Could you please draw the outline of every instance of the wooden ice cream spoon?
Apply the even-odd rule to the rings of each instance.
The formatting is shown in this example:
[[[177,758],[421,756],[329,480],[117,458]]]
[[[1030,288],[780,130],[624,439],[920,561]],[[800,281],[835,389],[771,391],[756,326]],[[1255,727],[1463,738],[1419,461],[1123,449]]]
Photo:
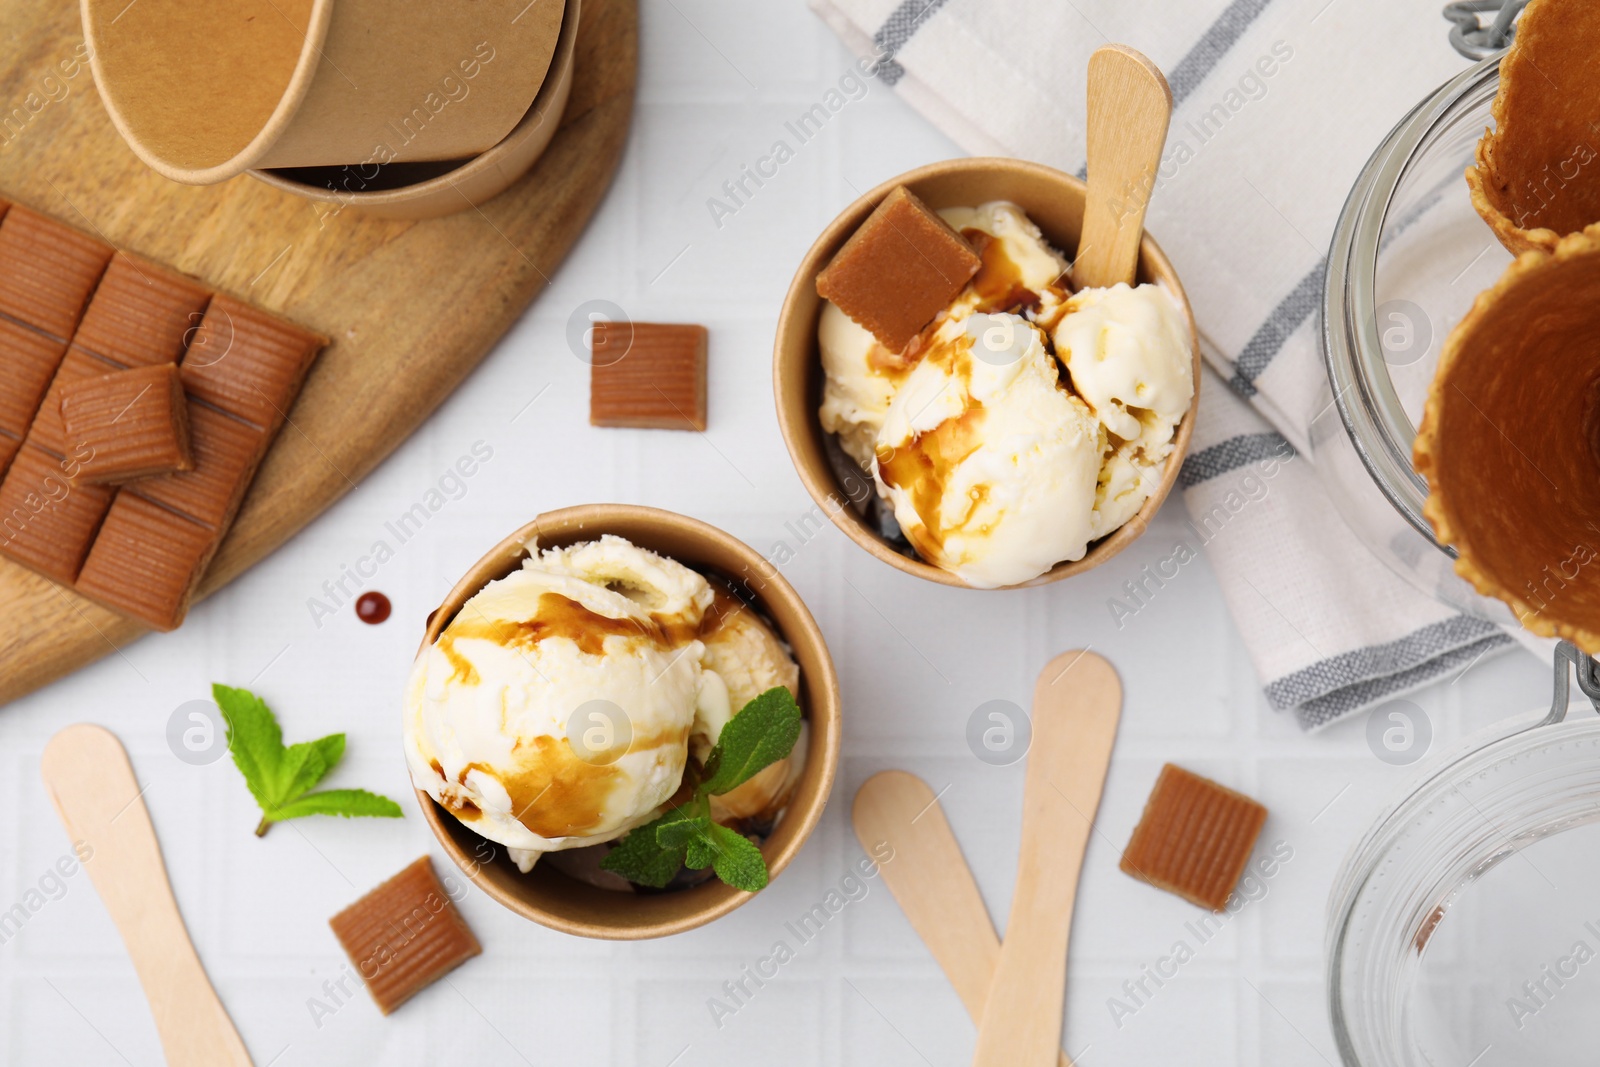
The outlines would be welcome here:
[[[893,849],[893,859],[881,866],[882,877],[903,911],[948,978],[975,1023],[981,1021],[1002,946],[973,877],[933,790],[921,779],[908,772],[893,770],[879,773],[867,781],[855,795],[853,818],[856,835],[870,855],[884,841]],[[1064,1052],[1059,1054],[1059,1067],[1074,1067]]]
[[[1122,688],[1116,672],[1105,659],[1089,651],[1065,653],[1048,663],[1036,682],[1032,712],[1032,741],[1026,769],[1018,873],[1005,937],[979,1029],[974,1067],[1048,1067],[1058,1061],[1070,931],[1080,872],[1107,775],[1121,710]]]
[[[63,729],[45,746],[41,773],[52,800],[128,950],[152,1010],[168,1064],[172,1067],[250,1067],[251,1059],[209,980],[186,931],[170,886],[153,827],[127,754],[114,734],[94,724],[77,724]]]
[[[1083,225],[1072,279],[1079,288],[1106,287],[1135,281],[1146,210],[1155,184],[1173,107],[1170,88],[1160,69],[1138,51],[1114,43],[1098,49],[1089,61],[1087,144],[1088,184]]]

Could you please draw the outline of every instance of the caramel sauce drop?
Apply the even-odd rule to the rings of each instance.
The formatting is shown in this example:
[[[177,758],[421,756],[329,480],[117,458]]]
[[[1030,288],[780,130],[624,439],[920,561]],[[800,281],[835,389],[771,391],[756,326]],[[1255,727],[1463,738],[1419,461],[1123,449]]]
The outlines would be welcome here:
[[[980,313],[1017,312],[1040,303],[1039,294],[1023,285],[1021,270],[1006,252],[1002,241],[977,228],[968,228],[961,233],[980,255],[981,267],[968,284],[980,299],[976,311]]]
[[[943,559],[942,547],[946,531],[940,515],[945,485],[954,469],[982,445],[980,430],[987,413],[981,404],[974,402],[961,415],[947,420],[931,430],[896,448],[880,448],[877,454],[880,476],[886,485],[907,492],[923,526],[904,531],[916,548],[932,561]],[[972,499],[960,522],[982,501],[981,492]]]

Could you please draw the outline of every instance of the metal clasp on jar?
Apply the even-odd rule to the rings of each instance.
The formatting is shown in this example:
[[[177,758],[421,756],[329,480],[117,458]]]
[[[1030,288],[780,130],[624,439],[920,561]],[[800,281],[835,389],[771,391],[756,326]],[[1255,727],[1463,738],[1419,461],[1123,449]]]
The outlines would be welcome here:
[[[1509,47],[1515,33],[1514,21],[1528,0],[1459,0],[1445,5],[1443,16],[1454,24],[1449,36],[1452,46],[1467,59],[1481,61]],[[1493,18],[1485,25],[1482,15],[1494,12]]]

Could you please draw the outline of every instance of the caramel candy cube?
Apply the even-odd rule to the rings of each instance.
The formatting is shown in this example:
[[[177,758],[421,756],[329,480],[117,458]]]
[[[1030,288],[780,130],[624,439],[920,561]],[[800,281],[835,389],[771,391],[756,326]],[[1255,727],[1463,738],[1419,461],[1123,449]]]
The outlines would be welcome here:
[[[175,364],[158,364],[82,379],[65,385],[61,398],[61,413],[71,454],[82,459],[79,480],[90,483],[117,484],[146,476],[192,469],[187,404]]]
[[[201,403],[188,404],[190,446],[193,462],[192,470],[142,479],[136,487],[139,494],[208,525],[224,530],[230,523],[268,443],[268,432]]]
[[[118,251],[112,258],[91,300],[72,343],[97,355],[130,366],[176,363],[184,353],[187,334],[198,327],[211,296],[211,291],[193,279],[143,259]]]
[[[386,1015],[466,960],[480,954],[481,948],[434,872],[429,856],[423,856],[330,920],[332,930],[362,978],[380,1011]]]
[[[63,461],[30,444],[24,443],[0,484],[0,554],[64,585],[76,579],[111,503],[114,491],[107,487],[74,483],[76,468],[72,460]]]
[[[19,206],[13,206],[0,221],[0,312],[64,341],[71,339],[89,298],[114,251],[109,246],[64,224]]]
[[[39,408],[41,401],[65,354],[66,344],[13,321],[0,318],[0,430],[19,438],[25,436]]]
[[[314,356],[328,343],[323,337],[221,293],[213,298],[183,358],[181,370],[185,386],[192,395],[257,425],[274,429],[282,423]]]
[[[60,456],[67,456],[72,449],[61,414],[61,398],[68,387],[78,381],[99,377],[123,369],[74,347],[69,349],[53,378],[26,438],[29,443]]]
[[[634,323],[604,324],[594,330],[592,343],[590,424],[596,426],[705,431],[707,423],[707,331],[703,325]]]
[[[78,591],[105,606],[132,617],[156,630],[174,630],[185,617],[195,590],[219,542],[220,533],[128,491],[118,493],[83,564],[76,586]]]
[[[1268,813],[1266,808],[1251,798],[1171,764],[1164,765],[1120,864],[1125,873],[1212,911],[1222,912],[1245,869]]]
[[[941,310],[947,307],[979,269],[982,260],[965,239],[903,185],[893,190],[842,246],[816,280],[817,292],[870,332],[891,352],[901,352]]]

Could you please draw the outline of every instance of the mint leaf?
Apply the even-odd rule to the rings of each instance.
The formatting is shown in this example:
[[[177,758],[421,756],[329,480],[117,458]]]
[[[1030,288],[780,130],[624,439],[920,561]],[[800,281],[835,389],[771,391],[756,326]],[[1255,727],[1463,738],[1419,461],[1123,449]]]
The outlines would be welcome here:
[[[697,800],[674,809],[655,821],[655,839],[662,848],[677,849],[688,847],[693,840],[706,833],[705,827],[710,824],[709,815],[697,796]]]
[[[333,790],[309,793],[342,758],[345,748],[345,735],[340,733],[285,748],[276,718],[261,698],[246,690],[213,684],[213,697],[226,721],[229,752],[263,814],[255,832],[260,836],[275,822],[311,814],[354,816],[401,817],[402,811],[393,800],[362,790]]]
[[[748,703],[724,726],[718,741],[706,761],[706,776],[699,788],[700,793],[719,795],[729,792],[768,766],[789,754],[800,734],[801,712],[793,697],[785,687],[776,687],[759,695]]]
[[[712,866],[718,877],[727,884],[747,892],[757,892],[766,887],[770,876],[759,848],[734,830],[711,822],[708,844],[713,855]]]
[[[213,684],[213,697],[226,722],[226,738],[230,754],[258,805],[265,809],[273,803],[277,789],[276,777],[283,749],[280,730],[274,716],[260,699],[249,691]]]
[[[690,801],[631,831],[601,860],[601,867],[640,885],[663,889],[684,865],[698,871],[710,866],[724,883],[747,892],[757,892],[768,884],[770,876],[759,848],[740,833],[711,821],[707,796],[727,793],[791,752],[801,732],[801,711],[787,688],[776,687],[751,700],[725,726],[706,763],[705,776]]]
[[[272,822],[314,814],[335,815],[346,817],[401,817],[403,813],[398,804],[389,798],[360,789],[342,789],[308,793],[277,808],[265,816],[267,821]]]
[[[684,865],[685,851],[683,847],[664,847],[658,843],[657,830],[673,813],[636,828],[623,837],[600,862],[601,868],[617,874],[634,883],[655,888],[664,888]]]

